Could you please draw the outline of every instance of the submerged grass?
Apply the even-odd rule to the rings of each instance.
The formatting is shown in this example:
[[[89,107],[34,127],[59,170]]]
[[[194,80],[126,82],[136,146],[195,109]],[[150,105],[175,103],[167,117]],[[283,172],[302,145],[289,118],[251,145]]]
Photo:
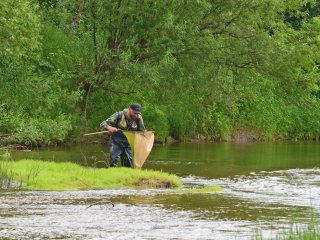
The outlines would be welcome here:
[[[212,193],[224,190],[219,186],[213,185],[215,186],[208,186],[199,188],[191,189],[186,189],[178,190],[175,192],[180,193]]]
[[[8,163],[11,158],[10,152],[6,150],[2,152],[0,148],[0,160],[3,160],[1,161],[0,162],[0,189],[3,189],[16,188],[21,186],[21,183],[13,180],[13,173],[11,168]]]
[[[281,240],[320,240],[320,225],[318,219],[320,218],[316,218],[313,214],[311,217],[310,221],[307,226],[302,226],[298,224],[293,224],[291,225],[289,230],[279,233],[272,239]],[[257,235],[253,238],[256,240],[262,240],[264,239],[261,234],[255,234]]]
[[[0,161],[0,189],[6,189],[10,188],[12,180],[13,180],[13,173],[12,171],[6,162]]]
[[[311,221],[306,228],[301,227],[297,226],[292,226],[290,230],[288,232],[282,233],[277,235],[276,239],[281,240],[287,239],[294,240],[320,240],[320,231],[319,224],[316,224],[312,219],[312,223]]]
[[[19,161],[8,161],[6,164],[7,168],[12,172],[13,179],[23,183],[22,188],[24,189],[41,190],[64,190],[87,189],[96,189],[130,187],[177,187],[181,185],[181,182],[177,176],[163,172],[148,170],[143,170],[127,168],[105,168],[101,169],[83,167],[73,163],[67,162],[63,163],[47,162],[36,160],[23,160]]]

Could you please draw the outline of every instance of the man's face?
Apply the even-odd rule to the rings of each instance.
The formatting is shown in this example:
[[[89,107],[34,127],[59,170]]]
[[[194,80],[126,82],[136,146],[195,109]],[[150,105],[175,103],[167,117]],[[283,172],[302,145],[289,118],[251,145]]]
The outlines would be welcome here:
[[[129,108],[128,113],[129,117],[132,119],[138,118],[138,114],[134,113],[133,109]]]

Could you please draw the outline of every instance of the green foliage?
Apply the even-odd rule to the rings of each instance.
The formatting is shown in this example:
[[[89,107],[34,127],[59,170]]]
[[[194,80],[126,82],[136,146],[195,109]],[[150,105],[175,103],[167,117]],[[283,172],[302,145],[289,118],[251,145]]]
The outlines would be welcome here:
[[[19,116],[19,110],[15,112],[11,111],[7,109],[5,104],[1,104],[3,105],[0,105],[0,132],[10,132],[14,130],[16,125],[19,123],[19,118],[20,120],[21,116]]]
[[[41,24],[38,15],[34,13],[37,9],[37,6],[29,1],[17,1],[3,0],[0,4],[0,43],[1,41],[0,50],[0,67],[2,60],[20,61],[23,59],[33,59],[37,56],[38,50],[40,47],[40,28]]]
[[[60,115],[56,119],[42,118],[32,118],[28,119],[28,123],[24,121],[16,127],[15,139],[17,142],[24,143],[30,145],[36,145],[43,144],[50,145],[51,143],[60,142],[64,141],[68,133],[72,128],[70,120],[70,116]]]
[[[273,94],[269,92],[269,95],[261,96],[252,100],[244,105],[242,107],[238,121],[238,125],[247,126],[257,129],[260,134],[263,138],[270,138],[273,136],[277,135],[278,128],[281,122],[281,120],[284,116],[281,108],[285,104]]]
[[[70,74],[74,74],[82,64],[82,55],[85,51],[76,37],[67,35],[58,28],[53,25],[49,23],[44,23],[42,30],[42,57],[39,62],[39,71],[46,73],[49,71],[59,70],[63,70]]]
[[[0,109],[0,131],[14,134],[6,141],[12,141],[31,145],[48,144],[64,141],[72,128],[72,116],[76,116],[75,112],[71,114],[80,98],[80,92],[77,86],[72,85],[75,81],[75,66],[79,65],[79,55],[73,53],[67,54],[70,49],[78,49],[63,33],[55,29],[48,24],[41,23],[41,18],[38,13],[38,9],[36,5],[23,1],[16,1],[12,4],[18,5],[13,8],[9,1],[5,1],[0,4],[4,10],[0,13],[5,13],[0,20],[4,31],[0,31],[0,38],[3,37],[3,43],[0,48],[0,55],[2,56],[0,62],[0,80],[2,84],[0,91],[0,98],[1,102]],[[4,36],[10,28],[12,39],[5,39]],[[46,25],[46,30],[42,27]]]
[[[170,135],[178,139],[182,139],[188,135],[188,130],[191,128],[188,128],[188,123],[191,119],[190,118],[189,111],[185,108],[180,108],[174,107],[172,108],[168,108],[167,112],[168,116],[168,121],[170,128]]]
[[[66,1],[46,0],[22,1],[4,1],[0,2],[0,103],[0,132],[13,133],[16,141],[29,144],[50,144],[66,140],[71,135],[76,136],[82,131],[98,130],[100,122],[115,112],[128,107],[130,103],[136,101],[142,103],[146,128],[155,130],[157,138],[163,140],[170,134],[179,139],[187,139],[201,134],[209,139],[229,139],[234,131],[252,129],[263,139],[281,138],[319,138],[319,66],[320,58],[319,45],[320,9],[318,1],[278,1],[246,0],[239,2],[228,0],[222,2],[212,1],[140,1],[136,0],[102,1],[93,0],[85,1],[70,0]]]
[[[79,95],[76,91],[71,93],[62,87],[54,77],[41,78],[37,78],[31,73],[28,75],[29,81],[21,81],[18,79],[11,84],[6,84],[6,89],[10,91],[2,92],[3,102],[0,107],[1,111],[0,127],[1,131],[15,134],[13,140],[23,143],[32,145],[47,144],[63,141],[72,128],[72,115],[70,112],[79,98]],[[14,93],[16,97],[12,99],[9,97]],[[62,75],[56,74],[60,77]],[[18,84],[19,88],[16,87]]]
[[[202,130],[205,135],[213,137],[215,139],[226,139],[228,134],[230,131],[230,119],[225,115],[221,112],[215,110],[211,108],[207,108],[209,109],[203,114],[202,119],[199,119],[199,123],[200,121],[202,125]]]
[[[91,91],[86,93],[90,109],[87,121],[90,128],[97,126],[102,111],[109,114],[126,106],[134,99],[138,99],[146,106],[144,113],[146,125],[156,130],[156,136],[161,140],[169,134],[181,139],[201,134],[214,139],[227,139],[233,129],[250,127],[257,130],[264,139],[277,136],[288,137],[294,129],[284,125],[291,121],[286,110],[286,106],[295,106],[302,111],[301,107],[309,98],[311,92],[319,91],[316,82],[319,76],[316,65],[317,39],[314,29],[319,25],[316,18],[310,19],[306,13],[304,2],[298,1],[285,2],[281,1],[243,1],[239,4],[232,1],[226,1],[222,4],[211,1],[169,2],[153,2],[123,1],[103,3],[92,0],[84,7],[82,21],[78,27],[78,32],[87,29],[93,30],[92,35],[95,58],[95,74],[90,80]],[[292,28],[293,24],[287,24],[295,17],[299,17],[300,25],[299,31]],[[308,3],[309,8],[315,3]]]
[[[143,115],[144,121],[148,130],[154,130],[158,139],[164,141],[167,136],[168,136],[169,132],[169,127],[168,118],[164,111],[162,111],[159,107],[155,106],[145,106],[144,108],[144,112],[145,114]]]
[[[319,119],[320,115],[320,104],[318,100],[316,103],[311,104],[307,106],[302,106],[298,107],[293,105],[288,107],[287,114],[288,118],[287,122],[289,123],[288,125],[287,134],[290,138],[297,139],[305,139],[309,140],[320,136],[320,123]]]

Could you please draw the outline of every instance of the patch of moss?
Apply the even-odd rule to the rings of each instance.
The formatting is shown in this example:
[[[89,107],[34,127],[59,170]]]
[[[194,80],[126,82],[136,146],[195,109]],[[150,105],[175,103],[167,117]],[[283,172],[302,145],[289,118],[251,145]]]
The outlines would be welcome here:
[[[181,181],[177,176],[163,172],[157,171],[126,168],[106,168],[102,169],[92,168],[88,168],[69,162],[62,163],[48,162],[37,160],[22,160],[20,161],[7,161],[6,166],[10,171],[14,180],[22,182],[23,189],[36,190],[65,190],[88,189],[122,188],[138,187],[177,187],[181,185]]]

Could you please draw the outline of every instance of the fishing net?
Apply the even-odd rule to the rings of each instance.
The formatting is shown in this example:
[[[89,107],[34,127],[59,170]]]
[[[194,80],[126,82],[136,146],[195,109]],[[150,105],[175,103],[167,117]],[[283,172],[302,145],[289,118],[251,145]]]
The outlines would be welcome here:
[[[123,131],[123,132],[127,139],[131,147],[132,152],[133,156],[133,167],[136,168],[141,168],[146,160],[152,149],[154,141],[154,134],[152,131],[138,132],[127,131]]]

